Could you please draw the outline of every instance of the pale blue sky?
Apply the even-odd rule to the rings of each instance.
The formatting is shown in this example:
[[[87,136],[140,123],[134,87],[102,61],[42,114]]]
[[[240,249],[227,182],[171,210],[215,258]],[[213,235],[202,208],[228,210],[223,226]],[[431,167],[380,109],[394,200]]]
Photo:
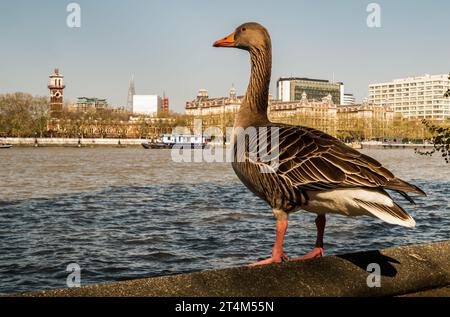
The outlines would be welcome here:
[[[211,96],[224,96],[234,82],[239,94],[245,93],[249,72],[248,56],[245,51],[213,48],[211,43],[233,31],[242,22],[255,21],[264,24],[271,33],[274,50],[272,88],[274,95],[276,79],[281,76],[295,76],[331,79],[334,72],[336,81],[344,81],[347,91],[355,94],[360,101],[366,95],[368,84],[412,75],[450,73],[450,0],[421,1],[401,0],[377,1],[382,7],[382,26],[379,30],[366,27],[367,5],[374,1],[352,0],[265,1],[241,0],[214,1],[192,0],[127,0],[79,0],[82,10],[82,26],[79,30],[66,27],[66,5],[73,1],[55,0],[0,0],[0,93],[19,91],[42,95],[48,94],[46,87],[49,74],[55,66],[65,75],[66,86],[65,97],[73,101],[78,96],[106,97],[113,105],[125,105],[130,76],[134,72],[137,94],[166,93],[171,99],[171,107],[178,111],[183,111],[185,102],[194,98],[199,88],[207,88]]]

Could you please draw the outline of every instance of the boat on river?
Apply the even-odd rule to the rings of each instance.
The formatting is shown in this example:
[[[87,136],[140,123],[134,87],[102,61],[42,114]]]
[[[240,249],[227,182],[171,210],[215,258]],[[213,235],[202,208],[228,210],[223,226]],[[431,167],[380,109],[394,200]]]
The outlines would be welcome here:
[[[163,134],[160,139],[154,141],[146,142],[142,143],[142,146],[146,149],[171,149],[175,147],[177,148],[190,149],[188,148],[195,149],[204,149],[207,145],[207,141],[204,136],[198,135],[176,134]]]
[[[0,149],[8,149],[12,147],[12,145],[10,144],[0,144]]]
[[[172,146],[159,142],[146,142],[141,145],[146,149],[170,149],[171,147]]]

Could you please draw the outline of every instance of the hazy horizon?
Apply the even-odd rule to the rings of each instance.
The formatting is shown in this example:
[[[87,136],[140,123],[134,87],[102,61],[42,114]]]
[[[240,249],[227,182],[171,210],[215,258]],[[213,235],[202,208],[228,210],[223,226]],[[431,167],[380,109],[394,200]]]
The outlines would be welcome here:
[[[81,7],[81,28],[68,28],[66,6],[72,1],[42,0],[38,1],[0,1],[0,26],[2,38],[0,77],[0,94],[21,91],[37,95],[48,95],[48,77],[57,66],[65,77],[65,100],[75,101],[78,96],[107,98],[110,104],[116,106],[126,106],[128,86],[132,74],[134,74],[137,94],[167,94],[172,110],[183,112],[186,101],[194,99],[199,88],[207,89],[211,97],[225,96],[233,83],[238,93],[244,95],[249,75],[249,62],[247,53],[239,50],[216,49],[211,46],[214,41],[230,33],[243,22],[256,21],[266,26],[271,34],[273,45],[273,67],[271,93],[276,96],[276,80],[280,77],[294,76],[326,79],[344,82],[346,93],[353,93],[360,102],[367,94],[369,84],[388,81],[398,78],[428,74],[444,74],[450,72],[450,44],[447,40],[450,11],[450,2],[443,0],[430,1],[364,1],[357,0],[341,1],[242,1],[230,0],[224,3],[213,3],[209,1],[146,1],[142,0],[124,1],[76,1]],[[368,28],[366,7],[370,2],[375,2],[381,5],[381,28]]]

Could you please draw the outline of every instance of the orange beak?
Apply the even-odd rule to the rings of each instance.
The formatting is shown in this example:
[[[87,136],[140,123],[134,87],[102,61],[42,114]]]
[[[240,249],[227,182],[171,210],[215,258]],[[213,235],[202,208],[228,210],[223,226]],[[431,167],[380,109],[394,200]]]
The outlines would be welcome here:
[[[217,41],[212,45],[215,47],[234,47],[236,46],[235,39],[235,34],[234,32],[227,36],[227,37]]]

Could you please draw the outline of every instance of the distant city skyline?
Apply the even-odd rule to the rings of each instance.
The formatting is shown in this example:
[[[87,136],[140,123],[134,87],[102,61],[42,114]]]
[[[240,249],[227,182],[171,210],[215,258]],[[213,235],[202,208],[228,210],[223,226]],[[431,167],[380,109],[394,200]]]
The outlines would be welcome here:
[[[242,22],[255,21],[266,26],[270,31],[273,43],[273,67],[271,93],[276,97],[276,82],[279,77],[308,77],[339,81],[345,83],[345,92],[354,94],[358,102],[368,95],[368,84],[387,82],[394,79],[427,74],[441,74],[450,72],[450,43],[447,39],[450,2],[443,0],[427,1],[364,1],[360,0],[338,1],[229,1],[222,3],[201,0],[195,1],[150,1],[140,0],[128,1],[76,1],[81,7],[81,28],[68,28],[66,7],[71,1],[32,1],[19,0],[0,2],[0,27],[2,38],[0,77],[0,94],[21,91],[37,95],[48,96],[48,77],[55,68],[59,68],[65,79],[64,100],[76,101],[79,96],[106,98],[111,105],[126,107],[130,78],[134,74],[136,94],[166,94],[170,99],[171,110],[184,112],[185,102],[194,99],[199,88],[207,89],[210,96],[226,96],[233,83],[239,95],[245,94],[249,73],[248,54],[234,50],[219,50],[212,48],[212,42],[226,35]],[[377,2],[381,8],[381,28],[369,28],[365,22],[369,13],[365,10],[370,2]]]

